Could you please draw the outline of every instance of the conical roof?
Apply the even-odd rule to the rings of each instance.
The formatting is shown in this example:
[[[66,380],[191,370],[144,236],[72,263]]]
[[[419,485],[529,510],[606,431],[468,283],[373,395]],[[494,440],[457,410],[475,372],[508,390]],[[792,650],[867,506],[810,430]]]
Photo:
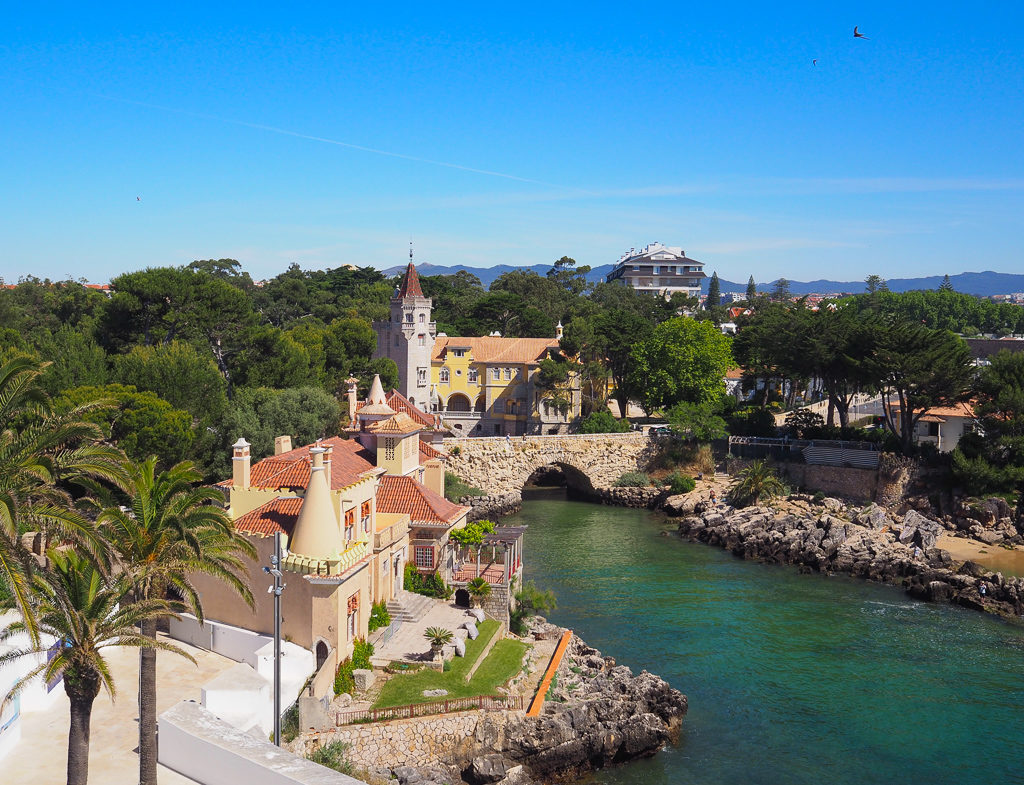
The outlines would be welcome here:
[[[299,514],[288,547],[291,552],[317,559],[326,559],[340,554],[343,549],[342,538],[330,499],[330,492],[322,463],[314,459],[310,478]],[[323,448],[313,448],[310,453],[320,449],[320,455],[324,452]]]
[[[405,274],[396,296],[397,298],[416,297],[424,297],[421,287],[417,271],[412,262],[410,262],[407,267]]]
[[[395,411],[387,404],[379,374],[376,374],[372,383],[367,400],[367,404],[358,410],[358,415],[394,415]]]

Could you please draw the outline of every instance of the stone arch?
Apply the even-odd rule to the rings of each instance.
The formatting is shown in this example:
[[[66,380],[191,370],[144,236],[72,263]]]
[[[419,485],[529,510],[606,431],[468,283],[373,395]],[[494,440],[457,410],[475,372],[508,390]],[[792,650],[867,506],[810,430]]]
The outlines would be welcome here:
[[[470,608],[470,596],[468,590],[461,588],[456,590],[454,597],[455,605],[462,608]]]
[[[461,393],[454,393],[448,398],[446,407],[448,411],[459,412],[467,412],[471,411],[470,401],[468,397]]]
[[[566,487],[573,490],[588,492],[594,492],[595,484],[587,469],[565,460],[561,460],[557,457],[549,460],[547,456],[539,456],[538,460],[532,461],[527,465],[525,474],[522,478],[521,487],[525,487],[534,475],[547,470],[557,471],[564,475]]]
[[[486,408],[486,402],[485,395],[481,393],[476,400],[474,411],[481,413],[485,412]]]

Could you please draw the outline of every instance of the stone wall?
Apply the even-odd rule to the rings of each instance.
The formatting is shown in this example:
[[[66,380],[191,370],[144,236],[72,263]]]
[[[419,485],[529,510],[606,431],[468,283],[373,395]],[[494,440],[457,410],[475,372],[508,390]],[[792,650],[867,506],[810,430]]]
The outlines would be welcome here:
[[[586,489],[611,486],[625,471],[645,471],[659,448],[659,440],[636,432],[622,434],[605,434],[527,437],[508,440],[501,438],[485,438],[446,440],[445,446],[450,450],[446,468],[468,483],[484,490],[490,494],[519,494],[533,472],[547,466],[557,466],[565,472],[570,485]]]
[[[794,489],[798,488],[811,493],[821,491],[830,496],[838,496],[846,499],[865,503],[875,500],[879,484],[879,470],[846,467],[815,465],[794,462],[775,462],[770,463],[783,481]],[[729,460],[728,469],[730,475],[736,475],[750,464],[751,460],[741,459]]]
[[[474,497],[470,496],[464,497],[459,500],[461,504],[470,506],[471,510],[468,517],[470,522],[485,519],[492,519],[499,516],[515,512],[520,509],[522,500],[521,493],[517,491],[513,492]]]
[[[319,747],[341,740],[349,745],[346,756],[355,768],[373,771],[389,769],[399,766],[428,766],[438,762],[451,760],[456,749],[475,737],[481,720],[487,717],[489,729],[502,731],[508,715],[503,712],[469,711],[458,713],[384,722],[351,725],[303,735],[289,746],[296,753],[304,756]]]

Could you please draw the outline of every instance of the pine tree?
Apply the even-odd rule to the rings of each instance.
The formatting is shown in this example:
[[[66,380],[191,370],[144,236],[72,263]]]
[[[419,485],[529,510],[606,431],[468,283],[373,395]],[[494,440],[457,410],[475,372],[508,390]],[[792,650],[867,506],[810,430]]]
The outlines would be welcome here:
[[[748,302],[754,300],[756,296],[757,292],[756,285],[752,274],[749,278],[746,290],[746,297]]]
[[[719,279],[717,275],[717,271],[715,271],[710,279],[707,298],[705,307],[708,309],[719,306],[721,302],[721,295]]]
[[[872,274],[865,279],[866,289],[869,294],[873,294],[878,291],[887,291],[887,285],[885,280],[878,275]]]
[[[782,302],[790,300],[791,296],[790,286],[788,280],[784,278],[779,278],[775,283],[770,296],[773,301]]]
[[[948,274],[945,274],[938,291],[946,291],[951,292],[955,290],[951,282],[950,278]]]

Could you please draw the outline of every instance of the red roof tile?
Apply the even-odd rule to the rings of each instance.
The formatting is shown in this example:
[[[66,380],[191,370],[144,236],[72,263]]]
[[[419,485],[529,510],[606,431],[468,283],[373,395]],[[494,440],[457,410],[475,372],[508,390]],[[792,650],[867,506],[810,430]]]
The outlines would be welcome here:
[[[559,341],[555,338],[509,338],[492,336],[480,337],[446,337],[438,336],[435,341],[432,354],[432,360],[441,360],[447,347],[468,348],[472,353],[472,361],[477,362],[489,363],[530,364],[537,363],[546,356],[551,349],[559,349]]]
[[[424,412],[411,402],[396,389],[392,389],[386,396],[386,403],[394,412],[407,414],[415,421],[428,428],[437,428],[439,417]],[[362,411],[367,405],[366,401],[357,402],[356,412]]]
[[[239,532],[264,536],[272,536],[277,531],[290,536],[296,522],[304,499],[295,497],[284,497],[275,499],[245,514],[234,521],[234,526]]]
[[[419,445],[419,449],[421,462],[435,458],[442,458],[446,457],[445,454],[438,450],[430,444],[423,440],[423,435],[421,434]]]
[[[424,297],[419,280],[418,274],[412,262],[409,262],[408,266],[397,296],[402,298],[409,297]]]
[[[305,489],[309,482],[311,462],[309,452],[316,443],[266,458],[251,467],[251,486],[259,488],[285,488],[295,490]],[[364,474],[375,469],[375,456],[356,441],[332,437],[319,442],[320,446],[333,448],[330,458],[331,468],[331,489],[337,489],[349,486],[360,480]]]
[[[388,434],[409,434],[418,432],[422,430],[422,426],[405,413],[399,413],[384,420],[371,423],[366,426],[366,430],[373,433]]]
[[[381,478],[377,496],[377,511],[396,514],[409,514],[413,524],[454,524],[469,508],[450,502],[411,477],[387,475]]]

